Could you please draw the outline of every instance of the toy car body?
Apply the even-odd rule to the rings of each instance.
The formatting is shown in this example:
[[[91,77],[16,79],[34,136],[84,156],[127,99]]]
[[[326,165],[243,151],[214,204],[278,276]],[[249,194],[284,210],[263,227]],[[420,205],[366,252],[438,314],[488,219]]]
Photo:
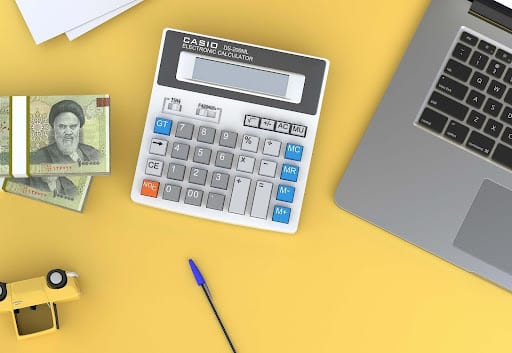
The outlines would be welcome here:
[[[80,291],[78,284],[78,275],[73,272],[68,272],[58,269],[50,270],[47,275],[27,280],[10,283],[4,283],[0,282],[0,312],[10,312],[13,318],[17,337],[19,339],[37,336],[55,331],[59,328],[59,323],[56,303],[79,299]]]

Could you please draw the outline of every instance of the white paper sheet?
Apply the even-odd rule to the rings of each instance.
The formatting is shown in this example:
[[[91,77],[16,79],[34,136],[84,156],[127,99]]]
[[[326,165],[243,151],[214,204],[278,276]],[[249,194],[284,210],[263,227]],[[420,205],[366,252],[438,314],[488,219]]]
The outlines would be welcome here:
[[[512,9],[512,0],[494,0],[499,3],[500,3],[505,6]]]
[[[91,30],[102,24],[125,11],[142,2],[144,0],[136,0],[132,2],[106,14],[86,23],[71,30],[66,32],[66,36],[67,36],[69,40],[73,40]]]
[[[115,10],[133,1],[134,0],[30,0],[16,0],[19,9],[36,43],[39,44],[60,34],[77,27]]]

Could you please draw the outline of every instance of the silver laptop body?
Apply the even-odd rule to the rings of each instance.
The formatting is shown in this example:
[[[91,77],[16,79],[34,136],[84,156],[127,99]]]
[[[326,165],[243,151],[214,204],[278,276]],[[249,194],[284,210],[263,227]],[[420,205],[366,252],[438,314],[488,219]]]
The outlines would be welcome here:
[[[432,0],[422,21],[336,190],[335,199],[338,206],[351,213],[470,272],[477,274],[512,291],[512,105],[512,93],[507,92],[512,89],[512,55],[512,34],[469,13],[472,2],[465,0]]]

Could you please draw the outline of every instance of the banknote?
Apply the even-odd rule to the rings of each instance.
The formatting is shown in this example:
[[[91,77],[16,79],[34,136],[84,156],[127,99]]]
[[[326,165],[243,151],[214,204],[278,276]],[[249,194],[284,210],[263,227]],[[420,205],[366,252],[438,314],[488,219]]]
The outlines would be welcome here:
[[[28,161],[30,176],[67,175],[94,175],[110,173],[110,99],[108,95],[78,95],[74,96],[34,96],[28,97],[28,128],[29,132],[28,143],[29,154]],[[12,116],[16,116],[14,110]]]
[[[18,178],[9,178],[4,180],[3,187],[4,191],[33,199],[42,201],[46,203],[63,207],[75,211],[82,212],[85,200],[92,180],[92,176],[44,176],[42,177]]]
[[[0,96],[0,176],[8,176],[10,172],[10,97],[6,96]]]

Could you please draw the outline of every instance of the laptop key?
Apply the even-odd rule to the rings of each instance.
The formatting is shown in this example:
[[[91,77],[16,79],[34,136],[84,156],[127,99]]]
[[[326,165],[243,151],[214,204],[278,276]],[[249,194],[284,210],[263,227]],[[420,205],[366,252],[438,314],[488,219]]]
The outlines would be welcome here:
[[[443,115],[436,112],[429,108],[425,108],[418,122],[423,126],[435,132],[440,133],[442,132],[447,121],[449,119]]]
[[[478,51],[474,51],[469,63],[473,66],[481,70],[483,70],[489,59],[490,58],[486,55]]]
[[[500,120],[505,122],[510,125],[512,125],[512,108],[506,106],[500,118]]]
[[[467,141],[466,146],[470,149],[482,155],[487,156],[489,155],[494,145],[494,140],[482,134],[475,131],[472,131]]]
[[[482,105],[485,98],[486,97],[482,94],[474,90],[471,90],[466,100],[467,103],[476,108],[480,108]]]
[[[509,68],[506,73],[504,79],[503,79],[505,83],[512,84],[512,68]]]
[[[502,136],[501,140],[506,143],[510,145],[512,145],[512,128],[508,127],[507,126]]]
[[[505,94],[504,100],[505,102],[512,105],[512,88],[508,90],[506,96]]]
[[[499,114],[503,106],[503,104],[491,98],[488,98],[483,109],[486,113],[490,114],[496,118]]]
[[[456,101],[437,92],[433,92],[429,101],[428,104],[433,107],[443,112],[460,120],[464,120],[466,115],[468,111],[468,107]]]
[[[468,58],[471,52],[471,48],[461,43],[458,43],[455,47],[454,52],[453,50],[452,56],[460,60],[465,62]]]
[[[486,86],[489,81],[489,77],[477,71],[475,71],[471,79],[470,83],[472,86],[481,90],[484,90]]]
[[[496,54],[496,57],[501,60],[504,61],[509,64],[512,63],[512,54],[505,51],[499,48]]]
[[[505,64],[502,63],[492,59],[486,71],[488,73],[500,79],[504,72],[506,67]]]
[[[461,35],[460,40],[472,46],[474,46],[477,44],[478,40],[479,39],[475,36],[469,33],[465,32],[464,31]]]
[[[482,39],[478,45],[478,48],[487,53],[493,55],[496,49],[497,48],[493,45],[483,40]]]
[[[484,132],[492,136],[497,138],[502,130],[503,128],[503,124],[493,119],[489,119],[484,129]]]
[[[486,116],[478,112],[479,111],[472,110],[469,115],[468,120],[467,118],[467,123],[472,126],[478,129],[480,129],[483,125],[486,119]]]
[[[495,80],[492,80],[487,91],[487,93],[495,97],[496,98],[500,99],[503,95],[506,89],[506,86],[503,84]]]
[[[445,72],[458,79],[465,82],[467,81],[472,71],[472,69],[452,59],[450,59],[447,64],[445,68]]]
[[[502,144],[498,144],[491,158],[497,163],[509,168],[512,168],[512,149],[509,148]]]
[[[445,136],[454,141],[460,144],[462,144],[468,134],[470,129],[454,120],[451,120],[444,134]]]
[[[441,91],[454,97],[459,99],[463,99],[468,89],[467,87],[452,79],[442,74],[437,84],[437,88]]]

